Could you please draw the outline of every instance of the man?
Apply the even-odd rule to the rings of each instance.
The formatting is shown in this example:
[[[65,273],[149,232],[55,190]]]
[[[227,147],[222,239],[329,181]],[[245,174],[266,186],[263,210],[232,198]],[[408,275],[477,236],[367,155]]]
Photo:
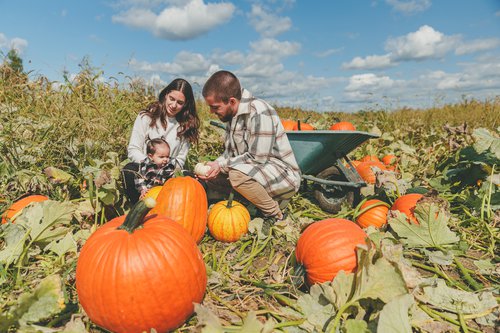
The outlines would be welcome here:
[[[289,142],[276,111],[266,102],[256,98],[248,91],[241,88],[239,80],[233,73],[226,71],[218,71],[211,76],[204,85],[202,93],[213,114],[226,124],[225,147],[223,154],[214,161],[207,163],[211,168],[205,177],[199,177],[206,180],[208,188],[217,189],[235,190],[259,209],[265,217],[277,220],[283,219],[283,213],[280,207],[280,202],[285,203],[298,191],[300,183],[300,171]]]

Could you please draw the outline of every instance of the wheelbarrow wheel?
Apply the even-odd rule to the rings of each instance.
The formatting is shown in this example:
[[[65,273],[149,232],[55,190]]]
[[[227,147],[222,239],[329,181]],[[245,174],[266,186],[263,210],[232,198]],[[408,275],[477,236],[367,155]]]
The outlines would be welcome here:
[[[340,211],[343,204],[346,203],[351,206],[352,206],[355,200],[357,190],[349,187],[335,186],[329,186],[317,183],[314,185],[314,196],[320,206],[325,212],[336,213]],[[335,165],[320,172],[316,177],[327,180],[340,181],[346,181],[346,179]]]

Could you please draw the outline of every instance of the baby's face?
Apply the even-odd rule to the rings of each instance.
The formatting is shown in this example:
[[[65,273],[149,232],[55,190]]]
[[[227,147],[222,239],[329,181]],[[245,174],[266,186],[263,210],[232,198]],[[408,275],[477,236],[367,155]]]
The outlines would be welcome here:
[[[156,150],[154,154],[150,154],[148,155],[154,163],[160,167],[164,167],[169,161],[169,156],[170,152],[168,146],[166,145],[159,145],[155,146]]]

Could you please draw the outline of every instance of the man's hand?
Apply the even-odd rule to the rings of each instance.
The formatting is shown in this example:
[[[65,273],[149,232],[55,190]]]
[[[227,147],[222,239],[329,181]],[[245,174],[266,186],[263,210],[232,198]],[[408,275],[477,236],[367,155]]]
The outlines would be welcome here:
[[[205,176],[198,176],[200,179],[207,180],[217,177],[221,170],[220,166],[219,166],[218,162],[214,161],[210,162],[207,162],[206,165],[211,167],[210,168],[210,169]]]

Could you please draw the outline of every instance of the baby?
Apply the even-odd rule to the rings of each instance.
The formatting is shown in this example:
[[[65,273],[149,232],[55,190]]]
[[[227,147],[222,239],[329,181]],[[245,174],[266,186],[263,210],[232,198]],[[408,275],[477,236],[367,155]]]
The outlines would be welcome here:
[[[156,138],[147,142],[146,148],[147,156],[140,164],[138,174],[135,180],[135,186],[140,195],[141,200],[151,187],[163,185],[165,181],[172,177],[175,169],[174,165],[170,163],[170,146],[164,139]]]

